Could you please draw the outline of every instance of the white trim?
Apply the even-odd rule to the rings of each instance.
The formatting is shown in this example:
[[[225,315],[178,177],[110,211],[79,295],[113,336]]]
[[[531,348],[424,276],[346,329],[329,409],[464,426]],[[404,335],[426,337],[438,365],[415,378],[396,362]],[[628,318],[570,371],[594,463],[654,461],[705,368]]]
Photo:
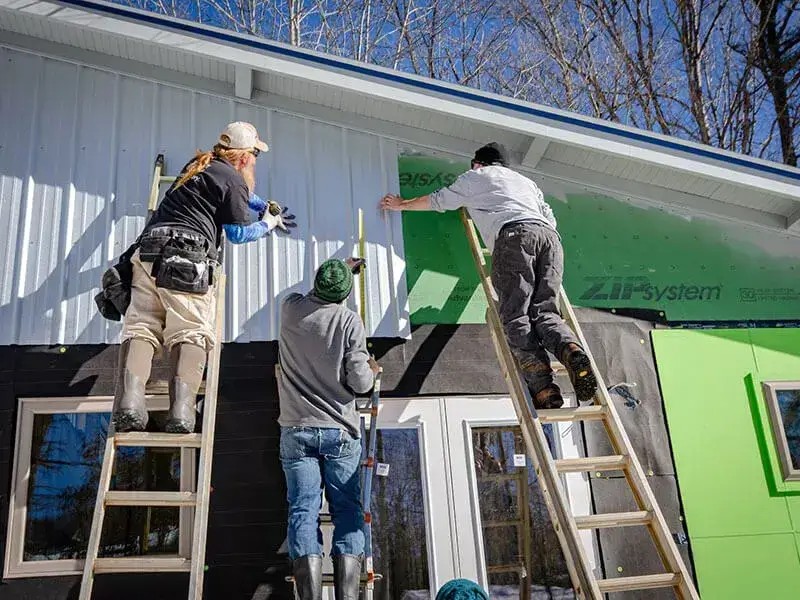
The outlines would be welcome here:
[[[521,162],[522,166],[531,169],[535,169],[545,154],[551,142],[549,139],[541,137],[534,137],[524,154]]]
[[[781,466],[783,481],[788,482],[795,482],[800,481],[800,467],[794,467],[788,443],[788,439],[777,398],[777,392],[786,390],[793,391],[800,390],[800,381],[768,381],[762,383],[765,398],[769,409],[771,427],[775,440]]]
[[[253,70],[247,67],[237,64],[235,67],[235,83],[234,87],[235,95],[238,99],[251,100],[253,93]]]
[[[448,502],[434,501],[432,494],[432,483],[446,480],[446,466],[449,462],[448,450],[443,438],[439,433],[443,419],[440,409],[439,398],[426,398],[400,399],[392,398],[382,400],[378,410],[379,429],[416,429],[418,433],[422,487],[423,491],[428,555],[428,573],[431,598],[435,595],[441,585],[455,577],[451,567],[454,562],[452,556],[454,549],[448,535],[440,530],[441,524],[451,521],[452,509]]]
[[[113,402],[113,396],[19,398],[9,511],[3,577],[7,579],[27,577],[44,577],[82,574],[84,560],[77,559],[24,561],[24,529],[26,522],[33,424],[35,415],[48,414],[111,413]],[[161,395],[147,398],[149,411],[163,411],[168,409],[169,400]],[[186,537],[191,541],[190,530],[184,528],[191,522],[183,517],[180,522],[179,541]],[[182,485],[183,489],[183,473],[194,473],[194,465],[190,463],[184,468],[183,454],[181,463]],[[197,456],[192,449],[192,458]]]

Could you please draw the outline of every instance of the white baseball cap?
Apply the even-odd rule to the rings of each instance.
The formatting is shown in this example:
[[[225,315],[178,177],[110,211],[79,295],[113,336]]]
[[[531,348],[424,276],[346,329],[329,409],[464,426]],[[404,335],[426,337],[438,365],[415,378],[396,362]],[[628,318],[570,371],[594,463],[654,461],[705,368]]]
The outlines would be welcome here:
[[[234,122],[227,125],[225,129],[220,135],[219,140],[219,144],[228,149],[244,149],[248,150],[255,149],[264,152],[268,151],[268,145],[260,140],[256,129],[252,124],[245,122]]]

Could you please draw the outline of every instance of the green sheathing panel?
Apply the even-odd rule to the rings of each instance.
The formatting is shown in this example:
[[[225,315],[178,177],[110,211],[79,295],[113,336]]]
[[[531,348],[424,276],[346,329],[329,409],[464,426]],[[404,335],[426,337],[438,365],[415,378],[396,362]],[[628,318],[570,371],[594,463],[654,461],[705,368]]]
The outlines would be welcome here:
[[[662,311],[670,321],[800,320],[800,287],[798,283],[800,247],[799,237],[690,214],[689,210],[676,214],[628,199],[592,193],[581,187],[540,176],[537,181],[557,216],[565,250],[565,287],[574,305],[602,308],[632,308]],[[412,323],[460,323],[483,322],[485,307],[458,215],[422,212],[402,214]],[[399,158],[400,190],[404,198],[416,197],[443,187],[468,168],[468,164],[421,156],[403,156]]]
[[[771,465],[764,455],[763,418],[767,415],[758,409],[764,397],[759,393],[756,407],[751,396],[748,378],[758,382],[766,372],[771,379],[797,379],[800,372],[800,330],[753,329],[708,331],[656,330],[652,335],[688,532],[691,539],[701,596],[707,599],[789,598],[800,588],[800,496],[783,494],[770,485]]]

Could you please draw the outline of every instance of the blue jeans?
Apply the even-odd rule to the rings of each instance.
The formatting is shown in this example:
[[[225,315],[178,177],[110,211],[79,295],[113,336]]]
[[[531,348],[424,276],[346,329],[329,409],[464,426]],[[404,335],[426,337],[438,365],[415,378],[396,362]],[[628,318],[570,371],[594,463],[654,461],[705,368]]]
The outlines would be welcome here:
[[[289,505],[288,542],[291,560],[310,555],[322,555],[322,535],[319,516],[324,488],[334,526],[332,557],[340,554],[361,555],[364,551],[365,540],[363,530],[364,515],[361,500],[361,442],[346,431],[334,428],[296,427],[281,427],[280,456],[287,483],[287,497]]]

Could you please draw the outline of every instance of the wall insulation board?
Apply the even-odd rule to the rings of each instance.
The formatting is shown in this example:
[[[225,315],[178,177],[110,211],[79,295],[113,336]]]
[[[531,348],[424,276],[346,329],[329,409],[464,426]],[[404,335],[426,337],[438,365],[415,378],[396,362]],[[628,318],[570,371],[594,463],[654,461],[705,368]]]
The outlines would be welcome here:
[[[227,245],[225,267],[228,275],[225,340],[242,342],[272,340],[277,338],[279,313],[277,299],[289,291],[309,291],[317,265],[330,257],[352,256],[357,248],[357,209],[364,209],[367,242],[368,290],[367,322],[370,335],[385,337],[408,337],[409,328],[401,222],[399,215],[382,215],[376,206],[383,193],[398,190],[397,147],[394,141],[239,101],[162,84],[0,47],[0,81],[15,83],[0,86],[0,286],[0,344],[113,343],[118,339],[119,325],[101,319],[93,302],[104,269],[134,241],[144,224],[155,156],[164,153],[169,174],[175,174],[200,148],[209,150],[228,121],[245,120],[254,123],[271,150],[258,161],[256,193],[290,207],[299,225],[288,238],[277,234],[244,246]]]
[[[769,379],[800,380],[800,329],[742,329],[735,330],[655,330],[652,336],[680,491],[701,595],[704,599],[747,600],[754,598],[793,598],[800,587],[800,495],[782,494],[771,489],[769,460],[765,460],[761,431],[764,425],[756,405],[764,402],[762,395],[751,395],[747,380],[748,376],[769,373]]]
[[[772,231],[695,214],[685,208],[677,212],[640,201],[596,193],[584,187],[536,174],[533,178],[542,189],[557,218],[565,252],[565,288],[573,304],[593,308],[647,309],[662,313],[665,320],[680,321],[800,320],[800,264],[800,236],[782,231]],[[411,318],[413,323],[476,323],[484,321],[485,303],[458,213],[403,212]],[[400,190],[404,198],[427,194],[451,182],[470,165],[422,155],[406,154],[399,158]]]

